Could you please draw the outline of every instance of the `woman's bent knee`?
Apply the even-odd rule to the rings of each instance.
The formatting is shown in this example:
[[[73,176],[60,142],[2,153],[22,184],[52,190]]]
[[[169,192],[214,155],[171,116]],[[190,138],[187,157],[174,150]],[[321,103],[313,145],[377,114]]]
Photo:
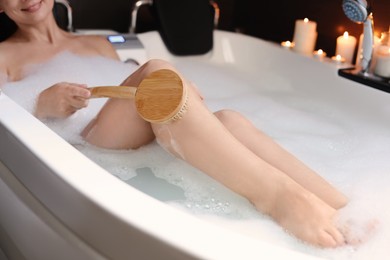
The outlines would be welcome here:
[[[168,69],[176,71],[172,65],[166,61],[158,59],[152,59],[143,64],[140,68],[130,75],[127,79],[123,81],[121,85],[134,86],[138,86],[142,81],[142,80],[155,71],[162,69]]]
[[[169,62],[159,59],[152,59],[148,61],[141,66],[141,69],[144,75],[145,76],[146,76],[153,72],[157,70],[164,69],[176,70],[175,69]]]

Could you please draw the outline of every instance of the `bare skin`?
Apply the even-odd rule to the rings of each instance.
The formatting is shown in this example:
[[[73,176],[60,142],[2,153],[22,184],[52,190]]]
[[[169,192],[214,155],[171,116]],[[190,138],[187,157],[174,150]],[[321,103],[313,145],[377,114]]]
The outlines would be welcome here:
[[[225,110],[213,113],[207,109],[197,91],[183,78],[189,90],[188,110],[182,119],[167,125],[152,125],[139,118],[133,101],[114,99],[110,99],[91,123],[84,130],[82,134],[87,141],[97,146],[114,149],[133,149],[149,143],[156,138],[164,148],[217,180],[229,188],[251,201],[259,211],[269,215],[284,228],[302,240],[321,247],[333,247],[345,245],[345,238],[334,222],[338,209],[346,205],[347,198],[318,175],[260,131],[241,115],[233,111]],[[8,75],[9,80],[20,80],[23,76],[23,69],[25,65],[45,62],[57,54],[66,50],[83,56],[98,55],[117,59],[115,52],[107,42],[97,37],[75,36],[62,31],[56,26],[51,12],[52,0],[35,1],[11,0],[0,0],[0,10],[4,10],[19,26],[17,33],[0,45],[0,70]],[[64,82],[49,87],[39,95],[35,115],[40,118],[52,117],[57,118],[64,118],[87,106],[89,94],[84,85]],[[122,85],[138,86],[142,79],[157,69],[166,68],[177,71],[169,64],[160,60],[152,60],[142,66],[125,80]],[[118,125],[114,129],[110,128],[113,124]]]

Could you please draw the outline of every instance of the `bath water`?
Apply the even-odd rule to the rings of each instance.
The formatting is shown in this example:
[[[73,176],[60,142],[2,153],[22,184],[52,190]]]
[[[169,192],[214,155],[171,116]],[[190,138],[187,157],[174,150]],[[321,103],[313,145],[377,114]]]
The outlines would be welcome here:
[[[367,123],[350,109],[344,109],[343,105],[323,98],[321,94],[314,96],[297,87],[296,83],[272,71],[263,71],[257,74],[242,71],[238,68],[183,60],[175,64],[184,75],[196,84],[205,97],[205,101],[212,111],[224,108],[234,109],[245,115],[259,128],[321,175],[350,198],[350,203],[340,211],[340,218],[350,223],[352,234],[366,233],[365,224],[373,219],[376,223],[376,230],[361,244],[334,249],[320,249],[306,245],[286,233],[268,217],[260,213],[245,199],[235,194],[206,175],[167,153],[155,143],[136,150],[125,150],[115,151],[96,148],[84,143],[78,134],[94,116],[104,103],[104,99],[91,100],[89,107],[76,113],[65,121],[53,120],[44,122],[51,128],[85,154],[112,174],[126,182],[137,176],[137,169],[148,167],[158,177],[184,190],[184,198],[174,199],[166,202],[171,206],[190,213],[205,220],[249,236],[313,255],[333,259],[382,259],[390,255],[388,244],[390,240],[390,192],[388,188],[390,184],[390,136],[387,128],[373,122]],[[102,58],[80,58],[68,53],[63,53],[45,65],[33,66],[27,70],[25,79],[19,82],[8,83],[3,86],[4,92],[28,110],[33,111],[35,96],[44,88],[61,81],[84,83],[90,86],[120,84],[136,67]]]

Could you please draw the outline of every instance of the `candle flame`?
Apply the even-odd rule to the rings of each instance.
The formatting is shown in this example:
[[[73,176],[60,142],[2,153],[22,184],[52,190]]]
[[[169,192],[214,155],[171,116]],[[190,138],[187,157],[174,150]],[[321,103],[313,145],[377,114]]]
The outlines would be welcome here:
[[[331,57],[332,61],[337,62],[339,64],[345,62],[345,58],[343,58],[340,54],[336,54],[338,55],[332,57],[332,59]]]
[[[307,23],[309,22],[309,19],[308,18],[304,18],[304,22]]]
[[[349,35],[348,31],[345,31],[343,35],[344,38],[348,38],[349,36]]]
[[[282,46],[287,47],[289,48],[293,46],[293,42],[289,41],[283,41],[281,44]]]
[[[323,53],[323,50],[321,49],[320,49],[316,52],[320,55],[324,54]]]

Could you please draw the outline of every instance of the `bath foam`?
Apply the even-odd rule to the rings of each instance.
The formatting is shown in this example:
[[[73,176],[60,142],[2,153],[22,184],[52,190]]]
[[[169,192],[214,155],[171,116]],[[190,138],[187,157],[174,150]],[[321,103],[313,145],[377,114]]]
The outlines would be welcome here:
[[[77,147],[80,151],[117,177],[125,181],[137,175],[137,169],[147,167],[158,177],[162,178],[184,190],[186,199],[167,202],[172,206],[191,213],[203,219],[255,238],[263,240],[317,256],[333,259],[382,259],[390,254],[387,243],[390,239],[390,193],[388,189],[390,182],[390,153],[388,128],[373,124],[366,124],[359,115],[349,108],[322,97],[321,93],[316,96],[308,94],[288,79],[271,71],[252,73],[245,72],[230,66],[216,65],[193,61],[187,62],[183,60],[175,64],[191,81],[196,84],[205,97],[205,101],[212,110],[227,108],[236,110],[247,116],[252,122],[342,191],[351,199],[351,203],[340,211],[341,218],[357,223],[352,229],[352,233],[361,233],[367,231],[358,224],[374,219],[378,222],[377,229],[366,242],[357,246],[349,246],[337,249],[319,249],[304,244],[286,233],[268,217],[256,211],[248,201],[227,189],[201,172],[169,154],[155,143],[132,151],[116,151],[101,149],[83,143],[77,135],[80,129],[70,129],[72,134],[65,133],[51,122],[47,122],[49,126]],[[128,74],[132,67],[104,59],[86,58],[81,59],[69,54],[63,54],[51,62],[50,66],[39,67],[24,80],[20,82],[6,84],[5,92],[27,109],[32,107],[31,101],[33,96],[30,90],[31,86],[46,86],[59,81],[73,81],[91,85],[120,83]],[[76,124],[79,119],[84,125],[100,108],[104,100],[93,108],[85,109],[86,115],[71,119]],[[71,60],[72,67],[63,68],[63,74],[55,75],[56,66],[60,67]],[[17,97],[25,90],[31,93],[23,97]]]

